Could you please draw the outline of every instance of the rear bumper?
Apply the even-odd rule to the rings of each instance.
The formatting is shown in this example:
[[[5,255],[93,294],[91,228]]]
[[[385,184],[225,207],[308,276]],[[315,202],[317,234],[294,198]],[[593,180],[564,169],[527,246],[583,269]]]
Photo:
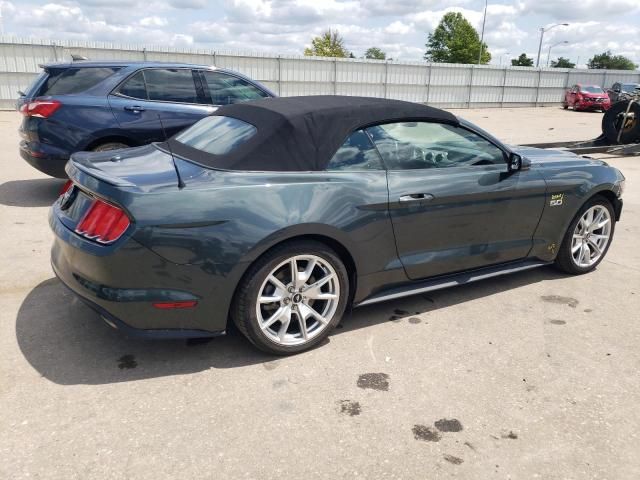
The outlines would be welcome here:
[[[132,239],[125,240],[122,244],[103,247],[83,239],[64,226],[56,214],[59,207],[56,202],[50,211],[49,222],[55,234],[51,254],[51,263],[54,272],[61,282],[104,318],[112,326],[132,336],[151,338],[184,338],[217,336],[225,333],[228,312],[235,285],[223,277],[213,275],[194,265],[177,265],[167,261]],[[169,302],[183,300],[198,300],[194,308],[174,309],[158,309],[152,305],[156,302]]]
[[[60,151],[54,147],[48,147],[41,144],[37,144],[23,140],[19,146],[21,156],[25,161],[38,170],[48,175],[58,178],[67,178],[65,167],[69,157],[66,153]]]

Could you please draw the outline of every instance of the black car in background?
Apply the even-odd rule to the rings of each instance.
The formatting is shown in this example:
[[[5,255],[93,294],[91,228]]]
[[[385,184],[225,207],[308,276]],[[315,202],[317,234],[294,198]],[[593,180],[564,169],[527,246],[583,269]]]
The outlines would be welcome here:
[[[62,178],[66,177],[64,167],[71,154],[78,151],[102,151],[143,145],[166,139],[161,123],[169,137],[215,111],[217,106],[276,96],[262,85],[238,73],[209,66],[176,63],[79,61],[70,63],[55,63],[43,65],[43,71],[19,100],[17,106],[24,118],[19,131],[22,138],[20,145],[21,156],[34,167],[49,175]]]
[[[612,104],[620,100],[623,95],[627,94],[632,94],[636,88],[640,88],[640,84],[636,83],[627,83],[616,82],[612,86],[607,92]]]

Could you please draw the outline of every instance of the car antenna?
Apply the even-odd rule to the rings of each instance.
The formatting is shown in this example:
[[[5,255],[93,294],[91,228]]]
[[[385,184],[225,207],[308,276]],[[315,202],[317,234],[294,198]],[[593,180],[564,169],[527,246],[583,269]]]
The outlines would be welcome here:
[[[181,189],[185,187],[185,183],[183,182],[178,168],[176,163],[175,158],[170,145],[160,114],[158,114],[158,117],[165,141],[166,144],[172,159],[173,164],[178,180],[178,188]]]

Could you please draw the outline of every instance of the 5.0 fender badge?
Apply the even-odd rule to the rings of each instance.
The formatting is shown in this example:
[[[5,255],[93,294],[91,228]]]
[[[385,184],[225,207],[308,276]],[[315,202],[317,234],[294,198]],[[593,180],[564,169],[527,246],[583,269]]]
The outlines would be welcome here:
[[[564,194],[553,194],[552,193],[551,198],[549,205],[552,207],[556,206],[560,206],[563,204]]]

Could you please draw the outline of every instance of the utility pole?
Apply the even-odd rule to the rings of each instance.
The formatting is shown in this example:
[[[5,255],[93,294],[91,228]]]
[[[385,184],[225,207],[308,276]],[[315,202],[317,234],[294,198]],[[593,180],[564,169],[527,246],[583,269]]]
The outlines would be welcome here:
[[[540,62],[541,50],[543,41],[544,33],[556,27],[561,26],[569,26],[569,24],[567,23],[563,23],[561,24],[555,24],[551,26],[546,28],[542,27],[538,30],[540,30],[540,38],[538,52],[536,64],[536,67],[539,67]]]
[[[487,10],[487,6],[488,0],[485,0],[485,4],[483,20],[481,34],[480,43],[480,47],[478,61],[478,65],[480,65],[483,51],[483,42],[485,27]]]

